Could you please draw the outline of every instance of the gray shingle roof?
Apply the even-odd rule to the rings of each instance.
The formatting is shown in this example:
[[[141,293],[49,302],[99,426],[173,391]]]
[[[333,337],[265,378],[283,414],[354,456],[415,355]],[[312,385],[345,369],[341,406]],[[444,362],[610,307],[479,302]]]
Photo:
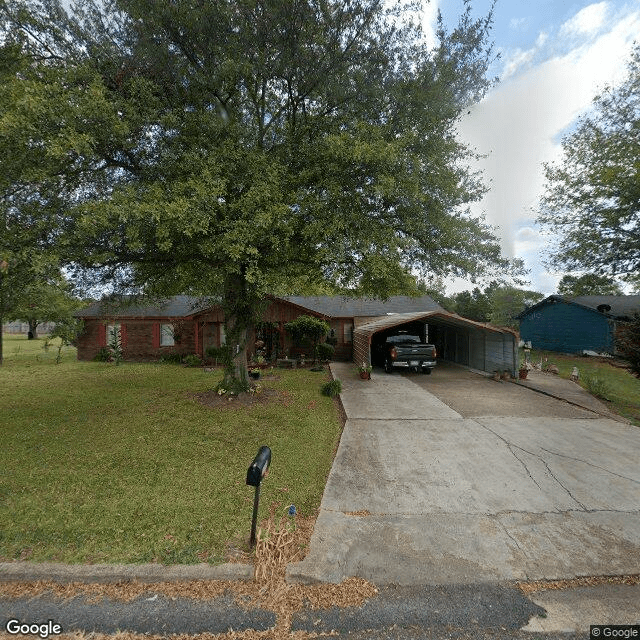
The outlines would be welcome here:
[[[433,299],[428,296],[413,297],[407,296],[393,296],[384,301],[370,298],[349,298],[341,296],[287,296],[283,298],[297,305],[331,317],[380,316],[389,313],[404,313],[438,311],[445,311]]]
[[[617,318],[631,317],[636,313],[640,313],[640,295],[632,295],[628,296],[582,296],[571,298],[571,302],[595,309],[602,305],[606,305],[610,307],[608,314]]]
[[[282,299],[309,310],[331,317],[380,316],[390,313],[406,313],[440,311],[445,311],[428,296],[415,297],[403,296],[393,296],[384,301],[364,298],[350,298],[339,296],[287,296]],[[204,299],[191,296],[175,296],[163,301],[152,301],[146,304],[138,299],[124,296],[115,297],[95,303],[75,314],[79,317],[186,317],[215,305],[215,298]]]
[[[134,297],[123,296],[113,297],[95,303],[86,308],[81,310],[74,314],[78,317],[174,317],[186,317],[210,307],[216,302],[211,299],[207,300],[202,298],[181,295],[172,297],[165,300],[156,300],[145,302]]]
[[[554,302],[562,302],[570,304],[576,304],[597,311],[599,306],[606,305],[611,309],[607,311],[601,311],[606,315],[615,318],[623,319],[626,318],[631,319],[635,313],[640,313],[640,295],[620,296],[589,296],[569,297],[557,295],[552,295],[525,310],[516,318],[522,318],[538,308]]]

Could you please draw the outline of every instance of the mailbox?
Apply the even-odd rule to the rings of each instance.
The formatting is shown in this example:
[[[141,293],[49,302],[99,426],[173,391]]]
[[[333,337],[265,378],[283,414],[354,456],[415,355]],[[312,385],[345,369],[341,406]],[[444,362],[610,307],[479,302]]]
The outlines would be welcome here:
[[[249,467],[247,472],[246,483],[248,485],[258,487],[260,484],[269,467],[271,459],[271,452],[270,448],[266,446],[262,446],[259,450],[253,461]]]

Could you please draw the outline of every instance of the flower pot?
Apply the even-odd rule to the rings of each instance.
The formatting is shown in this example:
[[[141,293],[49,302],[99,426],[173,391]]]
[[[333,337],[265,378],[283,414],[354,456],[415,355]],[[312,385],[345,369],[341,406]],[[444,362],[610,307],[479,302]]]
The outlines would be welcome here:
[[[369,380],[371,379],[371,375],[370,372],[365,371],[361,371],[359,374],[361,379]]]
[[[250,372],[249,374],[251,378],[256,380],[260,378],[260,372]]]
[[[526,369],[520,369],[519,372],[519,379],[523,380],[527,378],[528,372],[528,370]]]

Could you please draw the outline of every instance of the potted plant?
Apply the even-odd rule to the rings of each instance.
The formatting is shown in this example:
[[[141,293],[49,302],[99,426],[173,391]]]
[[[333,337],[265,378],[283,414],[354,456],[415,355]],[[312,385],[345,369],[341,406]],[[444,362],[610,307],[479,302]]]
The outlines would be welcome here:
[[[523,380],[527,378],[528,372],[528,368],[526,364],[522,364],[519,369],[519,379]]]
[[[361,379],[371,379],[371,375],[372,367],[371,365],[367,365],[364,361],[358,368],[358,371]]]
[[[253,379],[259,379],[260,377],[260,369],[256,367],[249,371],[250,377]]]

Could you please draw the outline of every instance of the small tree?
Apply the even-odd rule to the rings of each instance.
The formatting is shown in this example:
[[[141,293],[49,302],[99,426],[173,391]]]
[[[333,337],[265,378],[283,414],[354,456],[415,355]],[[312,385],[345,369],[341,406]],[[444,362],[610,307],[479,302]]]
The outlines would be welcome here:
[[[291,335],[294,340],[299,341],[307,339],[310,341],[313,349],[314,361],[317,360],[318,343],[326,336],[330,329],[329,324],[325,321],[315,317],[306,315],[301,315],[293,321],[285,324],[285,330]]]
[[[60,340],[56,357],[56,364],[59,364],[61,360],[61,352],[63,347],[66,346],[73,345],[83,330],[84,324],[82,320],[71,317],[68,317],[57,323],[51,333],[50,338],[51,339],[59,338]]]
[[[617,347],[621,354],[630,364],[630,372],[636,377],[640,378],[640,314],[636,313],[632,321],[622,326],[619,331],[616,339]]]

